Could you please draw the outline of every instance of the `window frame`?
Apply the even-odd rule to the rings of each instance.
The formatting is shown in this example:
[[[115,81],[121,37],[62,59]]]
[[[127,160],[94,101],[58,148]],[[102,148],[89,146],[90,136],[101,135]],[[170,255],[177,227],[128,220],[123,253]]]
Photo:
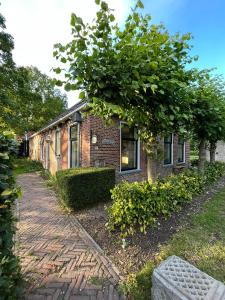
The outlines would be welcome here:
[[[120,121],[120,158],[119,156],[120,162],[120,173],[129,173],[136,172],[141,170],[140,167],[140,139],[138,136],[136,147],[137,147],[136,152],[137,167],[133,169],[122,170],[122,127],[123,125],[127,125],[128,126],[126,122],[122,121]],[[135,126],[136,128],[138,127],[136,126]]]
[[[178,137],[177,146],[178,144],[177,149],[177,163],[180,164],[184,164],[186,161],[186,152],[185,154],[186,150],[185,140],[183,139],[184,140],[183,145],[183,161],[178,161],[178,148],[180,143],[179,142],[179,135]]]
[[[43,161],[44,161],[44,140],[43,138],[40,142],[40,160]]]
[[[171,143],[166,143],[171,145],[171,159],[170,163],[166,164],[165,163],[165,157],[163,154],[163,166],[167,167],[168,166],[173,166],[174,160],[174,153],[173,155],[174,147],[174,136],[172,132],[171,135]],[[165,138],[164,136],[163,147],[163,152],[164,150],[165,142]],[[164,153],[165,155],[165,152]]]
[[[55,132],[55,155],[56,157],[60,157],[61,155],[61,132],[60,128],[57,128]],[[56,152],[57,148],[57,134],[59,134],[59,154],[57,154],[57,150]]]
[[[69,145],[68,150],[69,153],[68,158],[68,167],[71,168],[75,168],[80,167],[80,123],[78,122],[77,122],[70,124],[68,127],[68,142],[69,140],[68,147]],[[73,126],[77,126],[78,130],[78,138],[77,143],[78,141],[78,146],[77,157],[78,165],[73,167],[72,164],[72,157],[71,153],[72,143],[70,142],[75,141],[75,139],[71,139],[71,129]]]

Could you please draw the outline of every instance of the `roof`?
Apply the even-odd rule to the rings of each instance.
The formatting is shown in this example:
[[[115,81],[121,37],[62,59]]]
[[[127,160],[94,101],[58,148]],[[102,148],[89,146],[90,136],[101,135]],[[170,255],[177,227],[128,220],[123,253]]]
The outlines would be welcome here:
[[[85,100],[81,100],[83,101],[80,101],[64,112],[60,114],[60,115],[53,119],[38,131],[31,135],[30,138],[31,138],[40,133],[58,124],[63,121],[64,121],[69,118],[69,116],[73,114],[73,113],[77,111],[87,104],[87,101]]]

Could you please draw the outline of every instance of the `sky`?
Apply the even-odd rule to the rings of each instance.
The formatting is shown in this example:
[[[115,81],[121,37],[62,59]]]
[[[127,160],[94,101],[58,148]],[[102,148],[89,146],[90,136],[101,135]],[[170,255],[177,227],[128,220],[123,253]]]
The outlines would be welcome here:
[[[56,76],[51,69],[58,65],[52,55],[53,51],[53,45],[58,42],[63,44],[70,41],[70,16],[73,11],[89,23],[94,18],[97,6],[95,5],[94,0],[0,0],[1,4],[0,11],[6,19],[7,30],[14,38],[15,48],[13,52],[14,60],[19,66],[28,66],[33,65],[39,68],[43,72],[52,77]],[[199,60],[194,66],[201,68],[217,68],[216,73],[225,75],[225,0],[143,0],[145,8],[143,12],[151,15],[153,23],[163,22],[172,34],[178,32],[184,33],[191,32],[194,38],[191,42],[193,46],[192,55],[199,55]],[[124,21],[135,1],[133,0],[107,0],[110,7],[114,9],[117,22],[122,26]],[[78,93],[71,92],[67,94],[69,107],[78,101]]]

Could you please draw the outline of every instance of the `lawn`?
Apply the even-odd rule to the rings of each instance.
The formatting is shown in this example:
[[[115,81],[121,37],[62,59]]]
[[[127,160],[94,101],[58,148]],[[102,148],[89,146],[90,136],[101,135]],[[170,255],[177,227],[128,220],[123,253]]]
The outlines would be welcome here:
[[[15,159],[13,163],[14,167],[14,171],[13,172],[15,176],[19,175],[20,174],[33,172],[38,171],[42,171],[43,169],[43,168],[40,162],[29,160],[31,159],[23,158],[17,158],[19,159]]]
[[[135,275],[130,275],[126,284],[121,287],[132,296],[131,299],[150,299],[151,289],[151,275],[154,268],[163,260],[173,254],[185,259],[200,269],[216,279],[225,283],[225,203],[225,187],[220,192],[215,195],[210,201],[205,204],[202,212],[192,217],[190,225],[174,235],[166,245],[161,246],[159,251],[155,256],[154,260],[149,261],[141,271]]]

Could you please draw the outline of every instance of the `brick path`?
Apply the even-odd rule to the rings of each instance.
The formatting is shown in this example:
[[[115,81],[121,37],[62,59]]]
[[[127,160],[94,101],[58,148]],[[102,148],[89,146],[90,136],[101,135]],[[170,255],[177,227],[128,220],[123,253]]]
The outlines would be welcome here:
[[[28,282],[24,298],[35,300],[67,299],[76,300],[100,300],[104,299],[111,300],[121,299],[117,292],[116,287],[119,280],[118,271],[112,264],[99,247],[86,232],[79,223],[74,216],[65,214],[58,206],[54,194],[46,188],[45,184],[41,178],[35,173],[23,174],[18,177],[18,184],[23,188],[23,199],[19,201],[17,213],[19,214],[18,231],[18,251],[21,258],[22,266],[22,270],[24,277]]]

